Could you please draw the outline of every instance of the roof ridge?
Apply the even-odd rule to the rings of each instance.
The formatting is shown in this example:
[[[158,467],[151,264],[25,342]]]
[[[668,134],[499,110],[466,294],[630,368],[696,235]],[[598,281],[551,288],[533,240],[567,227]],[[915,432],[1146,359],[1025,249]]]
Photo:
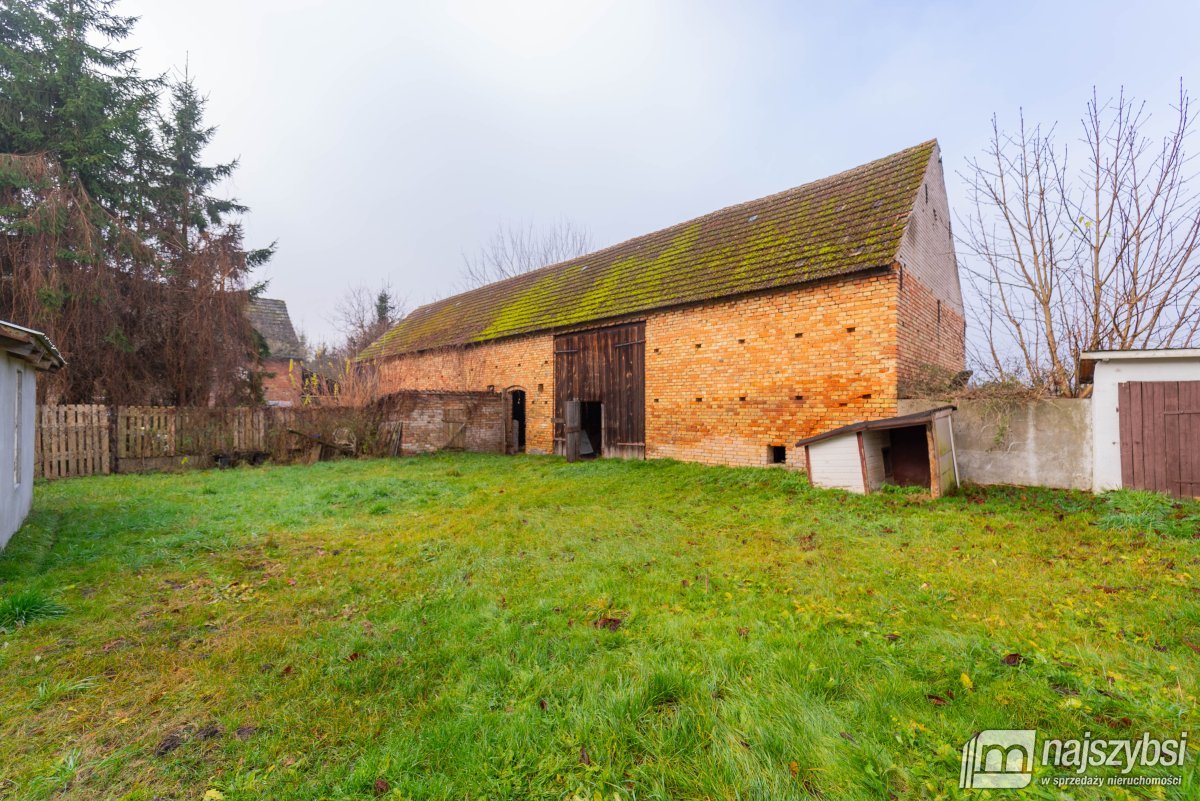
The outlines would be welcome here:
[[[913,210],[916,195],[939,143],[934,138],[894,153],[794,187],[735,204],[559,262],[460,292],[418,307],[359,354],[360,359],[494,339],[764,289],[770,289],[893,263]]]
[[[684,228],[714,217],[733,212],[741,207],[772,201],[803,189],[844,179],[852,173],[866,172],[882,163],[911,152],[932,146],[936,147],[938,143],[936,137],[834,174],[784,189],[756,198],[731,204],[695,217],[654,231],[636,235],[593,251],[462,291],[429,302],[415,308],[406,317],[428,307],[489,288],[509,284],[566,266],[622,248],[634,242],[679,228]]]

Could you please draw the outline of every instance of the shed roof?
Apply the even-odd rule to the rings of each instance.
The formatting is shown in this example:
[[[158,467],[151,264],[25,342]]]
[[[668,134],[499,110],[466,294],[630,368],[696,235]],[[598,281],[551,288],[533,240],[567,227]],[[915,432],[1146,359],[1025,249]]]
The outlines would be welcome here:
[[[1082,353],[1079,360],[1079,379],[1081,383],[1091,383],[1094,378],[1095,365],[1099,362],[1106,361],[1142,361],[1176,359],[1189,359],[1200,360],[1200,348],[1165,348],[1158,349],[1114,350],[1090,351]]]
[[[285,301],[280,299],[252,298],[249,302],[246,314],[251,324],[266,342],[271,358],[301,360],[305,358],[304,350],[294,330]]]
[[[877,420],[861,421],[850,424],[796,441],[796,447],[804,446],[845,434],[869,430],[893,429],[926,424],[939,417],[957,409],[952,405],[945,405],[915,413]]]
[[[935,139],[816,182],[740,204],[568,261],[481,287],[416,309],[360,354],[363,360],[564,327],[656,309],[780,287],[892,265],[930,160],[938,153]]]
[[[44,333],[0,319],[0,350],[41,370],[56,370],[66,365],[65,361],[55,346]]]

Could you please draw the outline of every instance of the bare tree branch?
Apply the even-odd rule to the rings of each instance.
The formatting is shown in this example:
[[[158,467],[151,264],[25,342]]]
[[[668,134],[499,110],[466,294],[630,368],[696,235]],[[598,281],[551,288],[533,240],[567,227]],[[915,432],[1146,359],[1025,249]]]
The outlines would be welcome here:
[[[984,346],[974,350],[978,368],[996,378],[1018,378],[1059,395],[1076,392],[1074,366],[1081,352],[1095,349],[1185,346],[1195,342],[1200,326],[1200,198],[1187,149],[1196,131],[1188,94],[1181,85],[1172,123],[1156,142],[1147,131],[1153,127],[1145,104],[1121,94],[1103,103],[1094,91],[1081,122],[1082,156],[1073,164],[1067,147],[1056,144],[1056,129],[1027,128],[1022,115],[1016,134],[1004,133],[994,118],[991,141],[983,159],[970,160],[962,176],[972,197],[970,215],[960,219],[961,242],[970,257],[964,271],[973,290],[973,313],[983,321]]]
[[[542,267],[587,254],[593,250],[592,240],[588,231],[578,227],[569,220],[563,219],[546,228],[537,228],[531,223],[519,226],[500,225],[491,237],[474,256],[464,255],[464,281],[468,287],[477,287],[516,276]]]

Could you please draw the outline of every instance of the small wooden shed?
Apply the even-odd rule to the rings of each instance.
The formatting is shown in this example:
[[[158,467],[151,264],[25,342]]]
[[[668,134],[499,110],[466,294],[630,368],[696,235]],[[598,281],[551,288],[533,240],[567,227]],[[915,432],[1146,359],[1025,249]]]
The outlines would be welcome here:
[[[943,406],[917,413],[878,420],[861,421],[800,440],[795,445],[802,448],[810,481],[816,486],[842,489],[858,493],[874,492],[885,484],[926,487],[933,497],[940,497],[959,485],[951,417],[955,407]]]
[[[31,506],[34,474],[34,442],[36,422],[36,394],[35,381],[37,372],[57,370],[65,364],[61,356],[45,334],[0,319],[0,549],[4,548],[12,534],[20,527]]]

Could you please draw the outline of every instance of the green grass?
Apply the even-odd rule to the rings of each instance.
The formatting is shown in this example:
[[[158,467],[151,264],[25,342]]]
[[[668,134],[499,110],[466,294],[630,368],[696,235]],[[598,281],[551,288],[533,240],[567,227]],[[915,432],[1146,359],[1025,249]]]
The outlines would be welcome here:
[[[461,455],[151,476],[117,476],[37,485],[35,512],[0,558],[0,609],[52,609],[62,616],[27,615],[0,635],[0,798],[446,799],[753,799],[956,798],[962,743],[982,728],[1032,728],[1060,737],[1136,737],[1195,729],[1200,637],[1198,508],[1124,492],[1105,500],[1082,493],[978,488],[936,502],[902,490],[861,497],[812,489],[793,472],[698,467],[669,462],[594,462]],[[1183,790],[1133,789],[1134,797],[1194,797],[1198,786],[1193,756]],[[1031,788],[1030,798],[1114,797],[1082,789],[1074,796]]]

